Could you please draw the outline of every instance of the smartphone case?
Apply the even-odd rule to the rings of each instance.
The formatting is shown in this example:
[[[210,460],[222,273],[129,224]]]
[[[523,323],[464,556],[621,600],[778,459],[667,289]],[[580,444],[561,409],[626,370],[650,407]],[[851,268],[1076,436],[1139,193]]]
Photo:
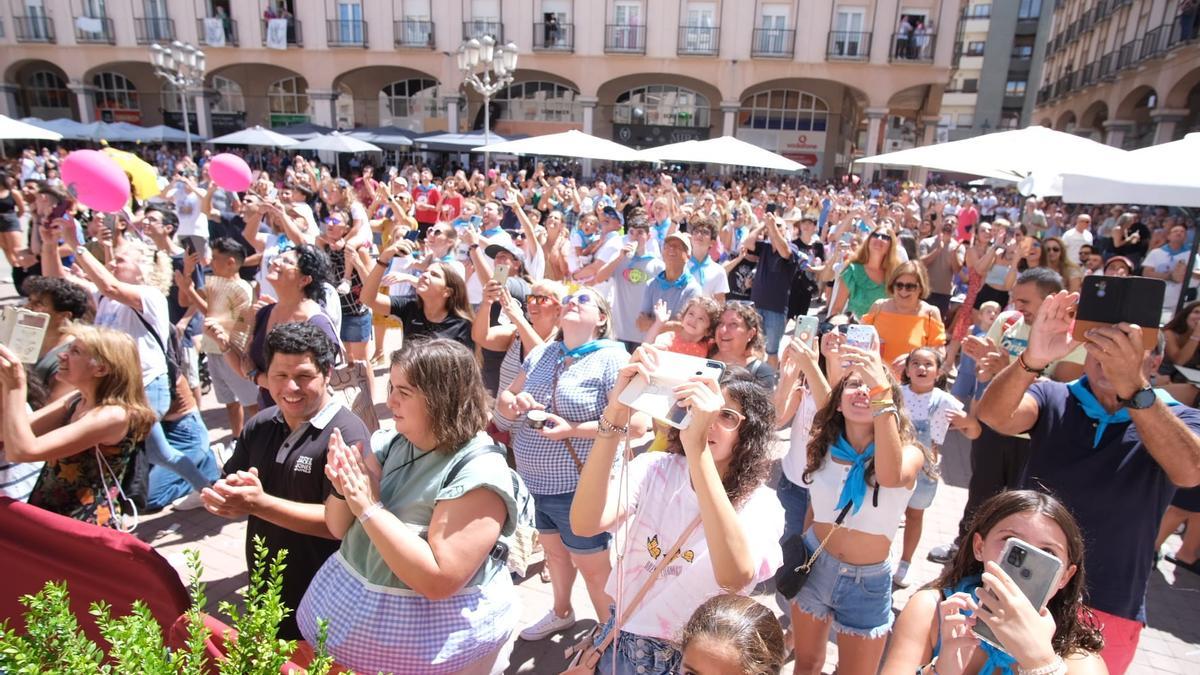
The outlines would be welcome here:
[[[1063,564],[1058,558],[1024,541],[1014,537],[1008,540],[1001,554],[999,565],[1011,578],[1032,605],[1040,611],[1052,595],[1062,574]],[[981,639],[1004,650],[1004,645],[999,641],[989,627],[981,621],[975,623],[973,633]],[[981,598],[985,591],[980,588]]]
[[[657,367],[650,381],[640,376],[636,377],[621,394],[618,400],[634,410],[646,413],[655,419],[678,429],[686,429],[691,423],[691,411],[678,406],[672,389],[693,376],[709,373],[719,379],[725,369],[725,365],[719,361],[669,352],[660,352]]]
[[[1144,349],[1153,349],[1157,343],[1165,286],[1164,280],[1141,277],[1116,277],[1095,275],[1083,278],[1072,336],[1080,342],[1086,341],[1086,332],[1093,328],[1110,326],[1123,322],[1136,324],[1142,328],[1143,344]]]

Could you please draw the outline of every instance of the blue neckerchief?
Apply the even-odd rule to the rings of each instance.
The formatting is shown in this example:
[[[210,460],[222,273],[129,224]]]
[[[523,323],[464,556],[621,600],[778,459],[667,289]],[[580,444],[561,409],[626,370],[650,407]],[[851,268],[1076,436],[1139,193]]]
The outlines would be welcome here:
[[[653,223],[655,235],[661,245],[664,241],[670,225],[670,219],[668,218],[661,221]]]
[[[634,255],[630,260],[630,264],[636,263],[640,261],[647,260],[652,260],[656,258],[655,256],[647,254],[641,255]]]
[[[1003,650],[980,639],[979,646],[987,656],[987,660],[980,669],[979,673],[991,673],[998,672],[1004,674],[1009,674],[1016,663],[1016,659]],[[980,575],[973,575],[964,578],[952,589],[950,594],[957,593],[968,593],[978,601],[978,590],[982,584]],[[963,614],[969,616],[973,613],[964,609]]]
[[[563,353],[560,357],[560,362],[564,361],[568,358],[578,360],[600,349],[611,347],[620,347],[624,350],[624,345],[618,341],[607,339],[594,339],[572,349],[568,349],[564,342],[563,347]]]
[[[731,256],[736,255],[736,252],[740,250],[741,244],[743,240],[748,232],[748,227],[744,226],[734,228],[733,233],[734,234],[732,251],[730,251]]]
[[[683,288],[691,281],[692,277],[687,271],[682,272],[678,278],[673,282],[667,280],[665,270],[656,276],[656,281],[662,290],[667,290],[675,288]]]
[[[453,251],[452,251],[443,256],[438,259],[441,262],[446,263],[455,262],[455,257]]]
[[[1186,250],[1184,246],[1182,246],[1177,250],[1171,248],[1169,244],[1167,244],[1162,246],[1162,249],[1172,256],[1182,253]]]
[[[704,277],[704,271],[707,266],[713,262],[707,252],[699,261],[694,258],[689,258],[689,265],[690,271],[702,284]]]
[[[582,248],[587,248],[596,238],[597,234],[587,234],[581,228],[576,228],[575,232],[579,237],[582,243]]]
[[[840,511],[848,503],[854,504],[850,513],[856,514],[865,502],[867,490],[866,473],[866,464],[873,458],[875,451],[875,444],[871,442],[862,453],[857,452],[842,434],[830,448],[831,458],[850,463],[851,467],[835,508]]]
[[[489,238],[496,236],[502,233],[503,231],[502,227],[498,225],[496,227],[481,231],[482,236]]]
[[[1108,413],[1090,390],[1086,375],[1068,384],[1069,392],[1075,397],[1086,416],[1096,421],[1097,425],[1093,441],[1093,448],[1098,447],[1105,430],[1109,424],[1120,424],[1130,422],[1131,418],[1128,409],[1123,407],[1112,413]],[[1155,389],[1155,395],[1168,406],[1182,405],[1163,389]]]

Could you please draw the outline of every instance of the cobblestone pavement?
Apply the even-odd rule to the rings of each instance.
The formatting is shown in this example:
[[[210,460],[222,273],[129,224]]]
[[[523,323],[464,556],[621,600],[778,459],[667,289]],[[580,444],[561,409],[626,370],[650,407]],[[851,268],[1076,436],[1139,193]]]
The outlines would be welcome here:
[[[247,580],[244,551],[245,520],[226,521],[201,510],[178,512],[167,510],[144,518],[136,534],[154,546],[184,575],[184,551],[193,548],[201,551],[210,612],[216,613],[217,604],[224,599],[237,603]],[[1142,636],[1137,655],[1129,672],[1135,675],[1200,673],[1200,578],[1161,562],[1151,578],[1147,602],[1148,625]],[[943,452],[943,481],[933,506],[926,513],[923,537],[908,577],[914,585],[893,595],[896,612],[902,609],[909,596],[922,584],[934,578],[941,567],[924,558],[930,547],[953,540],[964,503],[969,472],[968,444],[953,431]],[[581,579],[577,579],[573,592],[573,603],[579,622],[574,629],[535,643],[516,641],[509,673],[559,673],[564,665],[563,650],[595,623],[595,616]],[[551,586],[540,581],[536,569],[517,585],[524,621],[531,624],[547,612],[552,604]],[[203,413],[213,443],[230,441],[224,410],[210,394],[203,397]],[[0,255],[0,305],[15,301],[5,261]],[[829,673],[836,669],[836,647],[830,642],[824,672]],[[1164,548],[1173,552],[1179,545],[1179,538],[1173,535]],[[766,605],[777,608],[771,596],[758,597]],[[387,411],[380,405],[380,418],[387,418]],[[895,551],[898,556],[899,536]]]

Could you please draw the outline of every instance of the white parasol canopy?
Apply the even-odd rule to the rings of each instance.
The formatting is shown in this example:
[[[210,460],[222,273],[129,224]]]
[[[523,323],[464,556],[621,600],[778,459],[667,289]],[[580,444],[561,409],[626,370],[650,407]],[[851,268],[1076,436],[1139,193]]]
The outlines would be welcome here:
[[[577,130],[569,130],[564,132],[502,142],[474,148],[475,153],[486,151],[498,154],[554,156],[604,160],[609,161],[645,161],[638,152],[615,142],[593,136]]]
[[[474,149],[488,144],[506,142],[508,139],[494,133],[490,133],[490,138],[485,138],[484,132],[480,131],[466,133],[454,133],[448,132],[423,136],[414,140],[418,149],[449,152],[470,152]]]
[[[1200,174],[1191,169],[1200,153],[1200,132],[1194,132],[1182,139],[1129,152],[1124,161],[1116,166],[1099,166],[1063,175],[1063,200],[1072,203],[1124,203],[1200,207]]]
[[[57,141],[63,138],[63,134],[14,119],[4,115],[0,115],[0,140],[42,140]]]
[[[382,152],[382,148],[378,146],[350,135],[335,131],[330,133],[313,137],[289,147],[294,150],[305,150],[328,151],[342,153]]]
[[[278,147],[293,147],[299,142],[294,139],[265,128],[255,124],[255,126],[209,140],[208,144]]]
[[[1084,167],[1119,166],[1127,155],[1125,151],[1073,134],[1057,131],[1041,126],[1031,126],[1023,129],[998,132],[950,142],[919,147],[857,159],[854,163],[920,167],[942,171],[962,173],[1022,182],[1021,193],[1043,196],[1056,196],[1062,193],[1061,175],[1070,170]]]
[[[732,136],[723,136],[703,141],[692,140],[643,150],[638,154],[643,161],[673,161],[695,163],[705,163],[762,168],[780,171],[802,171],[807,168],[802,164],[778,154]]]

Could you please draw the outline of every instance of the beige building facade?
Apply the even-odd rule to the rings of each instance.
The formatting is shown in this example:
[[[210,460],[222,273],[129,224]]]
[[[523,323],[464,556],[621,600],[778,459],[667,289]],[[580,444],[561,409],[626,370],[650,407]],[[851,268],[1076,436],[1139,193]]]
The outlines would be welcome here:
[[[1089,136],[1115,146],[1131,149],[1176,140],[1191,131],[1200,130],[1200,41],[1197,37],[1200,9],[1180,0],[1060,0],[1057,4],[1034,118],[1036,123]]]
[[[638,147],[731,134],[810,164],[818,175],[828,176],[855,157],[883,149],[888,124],[907,119],[918,145],[934,141],[942,93],[949,76],[959,0],[132,0],[14,0],[1,9],[0,112],[16,117],[69,118],[183,126],[179,96],[154,75],[148,44],[176,39],[201,46],[207,57],[205,87],[188,93],[191,124],[208,136],[255,124],[277,127],[304,121],[339,127],[397,126],[417,131],[482,129],[483,102],[458,71],[455,54],[465,38],[487,34],[517,46],[520,57],[513,85],[492,99],[493,129],[500,134],[542,134],[574,128]]]

